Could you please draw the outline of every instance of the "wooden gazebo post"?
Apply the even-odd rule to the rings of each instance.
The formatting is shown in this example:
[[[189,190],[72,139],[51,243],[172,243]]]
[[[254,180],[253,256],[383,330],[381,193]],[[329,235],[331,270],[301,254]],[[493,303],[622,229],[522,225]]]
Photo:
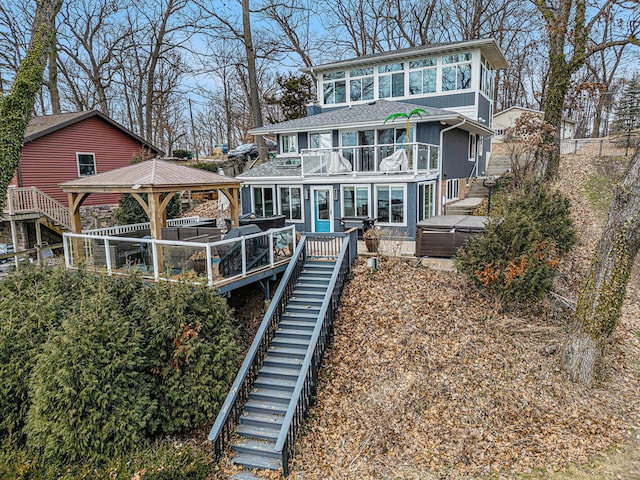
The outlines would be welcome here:
[[[72,233],[78,234],[82,233],[82,225],[80,212],[80,208],[83,202],[85,201],[89,194],[85,192],[68,192],[68,198],[70,214],[70,218]],[[75,238],[72,240],[73,250],[73,257],[78,260],[84,257],[83,246],[83,241],[79,238]]]

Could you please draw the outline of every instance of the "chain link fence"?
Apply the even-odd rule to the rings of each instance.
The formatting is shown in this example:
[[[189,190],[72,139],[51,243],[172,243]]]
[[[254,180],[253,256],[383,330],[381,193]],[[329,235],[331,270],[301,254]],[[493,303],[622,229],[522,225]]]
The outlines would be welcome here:
[[[640,136],[636,134],[615,137],[574,139],[567,139],[561,140],[561,154],[579,154],[602,157],[632,157],[638,148],[640,141]]]

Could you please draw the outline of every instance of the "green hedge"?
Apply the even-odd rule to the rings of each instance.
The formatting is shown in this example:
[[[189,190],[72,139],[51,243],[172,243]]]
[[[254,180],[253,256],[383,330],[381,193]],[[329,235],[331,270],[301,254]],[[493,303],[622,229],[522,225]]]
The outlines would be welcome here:
[[[496,217],[492,217],[484,232],[471,238],[458,250],[455,260],[456,268],[479,286],[486,288],[507,300],[520,301],[540,298],[550,291],[557,271],[559,259],[574,245],[576,236],[569,213],[569,201],[557,191],[549,191],[545,185],[537,184],[525,185],[521,191],[507,191],[500,208],[495,209]]]
[[[90,275],[86,272],[46,271],[25,268],[0,285],[0,355],[2,426],[0,436],[16,445],[26,443],[50,462],[78,462],[99,466],[142,447],[160,435],[185,431],[213,422],[237,367],[238,346],[230,312],[225,303],[212,289],[181,284],[145,284],[140,279]]]

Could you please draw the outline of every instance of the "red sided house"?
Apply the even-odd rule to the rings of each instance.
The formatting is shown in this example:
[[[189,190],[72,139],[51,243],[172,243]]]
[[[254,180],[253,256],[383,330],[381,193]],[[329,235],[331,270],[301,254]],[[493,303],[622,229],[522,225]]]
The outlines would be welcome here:
[[[35,228],[21,223],[42,223],[60,231],[67,227],[68,205],[67,196],[58,185],[64,182],[130,165],[133,159],[144,154],[158,155],[164,153],[102,113],[94,111],[50,115],[33,118],[26,131],[21,161],[11,185],[2,217],[0,244],[16,244],[21,248],[28,248]],[[111,205],[118,202],[119,194],[97,194],[89,197],[83,206]]]

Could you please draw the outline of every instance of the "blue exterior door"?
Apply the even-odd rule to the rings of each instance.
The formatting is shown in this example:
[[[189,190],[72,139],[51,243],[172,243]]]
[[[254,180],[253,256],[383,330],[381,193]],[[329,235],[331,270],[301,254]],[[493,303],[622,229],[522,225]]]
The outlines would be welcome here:
[[[327,187],[318,187],[313,189],[312,188],[313,196],[313,215],[314,219],[313,224],[313,232],[332,232],[332,221],[331,188]]]

